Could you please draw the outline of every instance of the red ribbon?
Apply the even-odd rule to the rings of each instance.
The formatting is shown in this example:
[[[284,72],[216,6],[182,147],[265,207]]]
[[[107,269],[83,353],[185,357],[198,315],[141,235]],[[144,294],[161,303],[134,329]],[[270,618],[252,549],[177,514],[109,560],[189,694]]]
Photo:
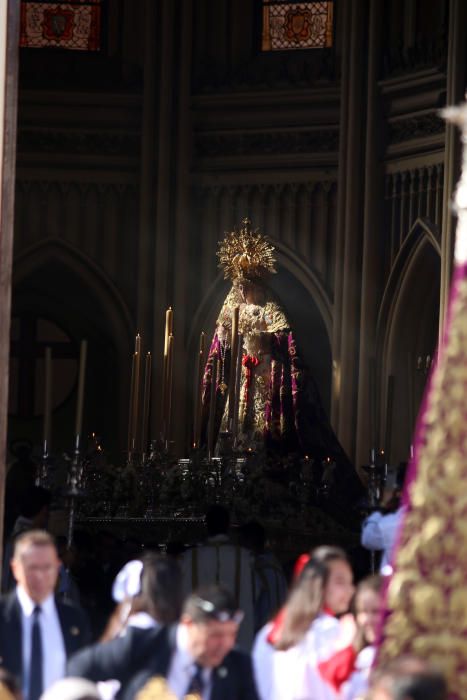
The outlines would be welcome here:
[[[253,373],[254,368],[260,364],[260,360],[256,357],[251,355],[244,355],[242,359],[242,364],[245,368],[246,372],[245,381],[244,396],[244,400],[245,406],[248,406],[249,396],[249,392],[252,383]]]

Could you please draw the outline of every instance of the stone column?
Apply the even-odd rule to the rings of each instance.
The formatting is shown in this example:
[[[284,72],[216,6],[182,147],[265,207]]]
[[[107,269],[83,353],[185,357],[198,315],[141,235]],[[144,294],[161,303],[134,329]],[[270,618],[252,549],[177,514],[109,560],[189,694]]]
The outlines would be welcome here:
[[[375,338],[381,283],[383,278],[384,242],[380,225],[384,203],[384,177],[379,161],[379,145],[378,136],[381,132],[381,115],[377,84],[380,61],[383,20],[383,0],[374,0],[370,4],[367,91],[365,157],[365,172],[363,230],[362,272],[359,364],[356,438],[356,466],[367,463],[370,447],[384,447],[376,444],[377,435],[377,425],[375,385],[373,368],[375,356]]]
[[[140,189],[139,217],[138,278],[137,316],[135,329],[142,333],[143,339],[150,340],[152,332],[152,318],[151,309],[155,291],[153,271],[154,255],[154,231],[155,169],[157,134],[156,126],[157,122],[157,62],[155,34],[158,23],[158,5],[152,0],[146,0],[144,7],[145,19],[144,73],[141,128]]]
[[[191,73],[193,6],[192,0],[183,0],[180,6],[181,22],[178,51],[179,55],[179,71],[177,77],[177,96],[176,113],[178,138],[175,159],[176,174],[175,179],[174,214],[174,273],[171,281],[172,287],[172,295],[176,315],[174,332],[176,332],[173,397],[174,415],[172,422],[176,451],[179,456],[185,456],[192,440],[191,432],[193,420],[193,393],[195,364],[195,357],[188,357],[187,350],[188,338],[192,319],[189,310],[189,300],[191,292],[189,284],[191,264],[189,246],[191,219],[193,209],[190,168],[192,144],[191,101]]]
[[[460,171],[461,144],[458,128],[452,124],[446,124],[444,163],[443,205],[442,218],[440,307],[440,339],[447,310],[452,269],[456,222],[452,214],[452,197]],[[464,0],[451,0],[449,6],[449,24],[447,70],[446,99],[447,105],[456,105],[464,99],[466,67],[466,46],[465,29],[467,18],[467,6]]]
[[[6,468],[6,444],[8,405],[9,350],[10,344],[11,276],[12,262],[16,149],[17,99],[19,21],[19,0],[4,0],[0,5],[0,151],[1,177],[0,202],[0,561],[3,561],[2,543],[3,539],[4,503]]]
[[[140,260],[138,319],[142,332],[147,328],[147,340],[153,353],[154,367],[152,388],[151,437],[157,436],[162,424],[161,395],[165,311],[170,305],[174,312],[174,338],[175,356],[173,374],[172,415],[172,437],[176,442],[177,452],[185,452],[186,404],[187,386],[192,384],[186,376],[186,343],[188,319],[186,311],[190,198],[189,164],[191,155],[190,98],[192,12],[192,0],[162,0],[158,3],[147,0],[148,28],[145,64],[145,83],[143,121],[142,186],[141,199]]]
[[[343,17],[342,25],[345,29],[341,62],[341,99],[338,192],[338,218],[337,227],[335,292],[332,347],[333,357],[333,386],[331,410],[331,420],[341,443],[351,458],[355,455],[358,376],[361,274],[361,262],[362,194],[364,186],[364,155],[363,151],[366,113],[366,99],[364,80],[366,55],[365,34],[366,4],[358,0],[350,0],[342,5]]]

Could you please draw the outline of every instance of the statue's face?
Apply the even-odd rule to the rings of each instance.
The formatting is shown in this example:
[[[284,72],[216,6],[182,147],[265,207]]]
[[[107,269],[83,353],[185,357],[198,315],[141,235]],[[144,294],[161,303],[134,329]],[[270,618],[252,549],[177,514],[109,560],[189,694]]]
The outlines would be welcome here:
[[[264,304],[265,296],[263,287],[255,282],[248,281],[240,284],[240,290],[245,301],[245,303],[250,304],[260,305]]]

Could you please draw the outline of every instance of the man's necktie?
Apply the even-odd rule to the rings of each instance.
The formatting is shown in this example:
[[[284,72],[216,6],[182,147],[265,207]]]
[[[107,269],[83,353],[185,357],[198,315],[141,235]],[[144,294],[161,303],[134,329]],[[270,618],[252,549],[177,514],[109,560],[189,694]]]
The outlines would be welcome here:
[[[31,653],[29,673],[29,693],[28,700],[38,700],[43,691],[43,652],[42,637],[40,625],[40,618],[41,610],[40,606],[35,606],[33,613],[33,617],[31,633]]]
[[[196,695],[201,698],[205,683],[202,675],[203,667],[198,664],[195,664],[195,672],[192,677],[188,687],[184,695]]]

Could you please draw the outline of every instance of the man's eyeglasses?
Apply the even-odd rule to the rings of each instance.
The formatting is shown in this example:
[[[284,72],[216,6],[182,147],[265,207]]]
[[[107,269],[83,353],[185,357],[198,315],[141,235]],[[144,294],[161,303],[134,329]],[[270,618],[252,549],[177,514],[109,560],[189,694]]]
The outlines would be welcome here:
[[[208,616],[218,621],[223,622],[233,621],[237,624],[241,623],[244,617],[243,611],[239,610],[223,610],[216,609],[215,605],[210,601],[208,601],[200,597],[193,597],[193,601],[197,607],[201,609]]]

